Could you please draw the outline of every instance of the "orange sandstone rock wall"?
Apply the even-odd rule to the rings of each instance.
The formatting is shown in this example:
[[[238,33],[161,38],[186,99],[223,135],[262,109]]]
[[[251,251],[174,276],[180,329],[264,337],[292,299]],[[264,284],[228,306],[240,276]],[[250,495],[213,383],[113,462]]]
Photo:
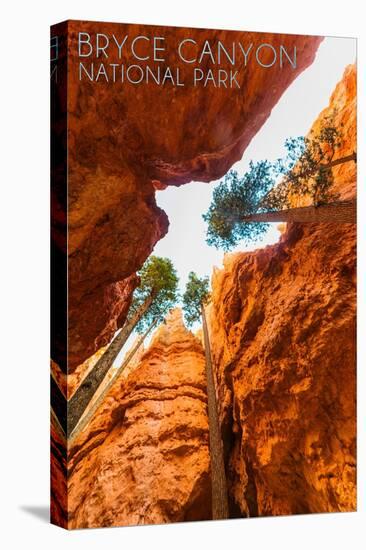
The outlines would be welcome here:
[[[334,122],[336,127],[340,128],[343,140],[343,145],[337,150],[334,159],[341,158],[356,152],[357,146],[357,74],[356,65],[349,65],[345,70],[343,77],[336,87],[330,99],[329,106],[322,112],[313,126],[315,134],[322,118],[328,114],[334,113]],[[340,199],[350,199],[356,197],[356,188],[357,166],[356,162],[347,162],[333,168],[334,185],[333,189],[338,194]]]
[[[350,155],[356,151],[357,145],[357,76],[356,65],[349,65],[345,70],[342,78],[336,87],[329,100],[329,104],[320,114],[312,126],[308,135],[318,135],[326,117],[332,116],[334,121],[334,126],[339,130],[343,144],[335,151],[334,160]],[[355,198],[356,192],[357,164],[353,161],[351,161],[335,166],[332,170],[334,180],[332,191],[337,195],[339,200],[346,200]],[[293,206],[303,206],[311,203],[311,198],[298,197],[293,196]]]
[[[73,370],[100,347],[107,344],[117,327],[124,324],[131,294],[136,283],[133,274],[140,268],[158,240],[166,234],[168,227],[167,215],[155,204],[155,189],[170,185],[178,185],[194,180],[209,182],[223,176],[234,162],[241,158],[242,153],[269,116],[272,109],[288,86],[314,59],[321,37],[173,28],[69,21],[68,25],[69,37],[69,57],[68,140],[69,148],[68,199],[69,311],[69,370]],[[176,51],[179,41],[188,37],[195,39],[202,49],[205,38],[214,43],[219,40],[226,44],[239,41],[256,45],[268,42],[278,49],[283,44],[290,52],[295,43],[297,48],[297,66],[294,70],[289,63],[268,68],[260,67],[253,58],[239,72],[240,90],[198,86],[158,86],[151,84],[141,85],[80,81],[78,72],[77,39],[79,30],[94,35],[98,32],[116,36],[127,35],[129,41],[139,35],[164,37],[168,45],[164,66],[179,67],[183,78],[192,67],[177,61]],[[127,48],[121,61],[127,65],[135,63]],[[110,54],[107,63],[122,63]],[[200,67],[205,70],[212,67],[205,61]]]
[[[219,390],[220,414],[225,443],[230,493],[240,515],[273,515],[356,510],[355,404],[355,226],[351,224],[293,224],[288,226],[279,243],[253,252],[226,255],[224,269],[215,271],[212,279],[213,299],[209,315],[210,334]]]
[[[316,134],[321,124],[324,117],[334,114],[334,124],[340,131],[342,135],[343,143],[336,153],[334,159],[341,158],[356,152],[357,144],[357,76],[356,65],[349,65],[345,70],[342,78],[336,87],[330,99],[328,107],[322,111],[312,127],[313,132]],[[350,199],[355,197],[356,193],[356,186],[357,166],[355,162],[347,162],[333,168],[334,185],[333,189],[338,194],[340,199]]]
[[[208,437],[204,356],[201,344],[183,325],[180,311],[176,310],[170,317],[166,325],[159,326],[148,349],[143,353],[139,363],[125,380],[117,382],[87,429],[80,436],[69,451],[69,477],[68,486],[69,528],[127,525],[172,522],[190,520],[210,519],[211,512]]]

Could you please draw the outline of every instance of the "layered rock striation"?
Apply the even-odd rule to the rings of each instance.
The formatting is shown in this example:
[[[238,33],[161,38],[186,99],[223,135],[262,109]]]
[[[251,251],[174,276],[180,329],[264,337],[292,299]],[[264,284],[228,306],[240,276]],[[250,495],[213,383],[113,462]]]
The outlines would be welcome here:
[[[88,427],[80,435],[69,450],[69,475],[68,486],[69,528],[75,528],[160,523],[211,518],[211,498],[204,354],[200,342],[184,327],[180,311],[176,310],[167,321],[166,325],[161,325],[154,334],[150,345],[133,369],[123,381],[117,381]]]

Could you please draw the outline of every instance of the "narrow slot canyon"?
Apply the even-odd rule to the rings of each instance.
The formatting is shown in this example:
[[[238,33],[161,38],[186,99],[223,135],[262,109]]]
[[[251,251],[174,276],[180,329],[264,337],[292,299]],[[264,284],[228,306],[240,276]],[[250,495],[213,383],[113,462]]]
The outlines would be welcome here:
[[[236,254],[213,278],[213,297],[208,314],[225,456],[231,518],[353,510],[355,501],[355,376],[354,275],[355,229],[352,224],[297,225],[288,226],[279,243],[255,253]],[[70,528],[211,519],[210,468],[204,358],[201,331],[194,335],[184,326],[181,310],[176,308],[155,332],[147,349],[142,349],[126,377],[115,385],[96,415],[69,450],[68,506]]]
[[[205,307],[212,359],[219,425],[223,445],[229,517],[238,518],[349,511],[356,510],[356,223],[300,223],[292,222],[278,226],[279,240],[274,244],[224,253],[221,267],[212,266],[209,276],[210,298]],[[145,111],[136,110],[135,97],[114,97],[113,101],[98,88],[71,81],[70,138],[75,146],[70,156],[69,273],[69,356],[65,356],[61,340],[55,343],[51,376],[68,403],[106,351],[114,335],[124,326],[140,281],[138,272],[170,230],[168,215],[158,204],[156,193],[194,181],[207,185],[223,177],[244,152],[290,84],[313,63],[322,38],[303,36],[298,51],[299,64],[295,72],[287,68],[277,74],[276,87],[270,86],[267,73],[249,66],[245,105],[239,91],[229,97],[220,89],[214,96],[190,90],[184,97],[170,89],[155,109],[156,92],[146,95],[139,89],[138,98]],[[179,302],[154,328],[119,375],[113,378],[136,341],[130,340],[83,413],[89,420],[67,438],[55,414],[51,414],[52,521],[70,529],[212,520],[211,463],[204,334],[200,325],[189,329]],[[356,148],[356,66],[348,65],[325,107],[311,127],[316,132],[329,113],[335,113],[335,124],[347,138],[338,156],[352,155]],[[332,167],[333,189],[342,201],[356,201],[356,161]],[[292,195],[293,208],[309,206],[309,197]],[[173,103],[182,109],[174,126],[169,118],[169,108]],[[121,127],[120,134],[109,137],[112,128]],[[205,113],[205,125],[198,124],[201,111]],[[299,37],[287,37],[288,46]],[[227,31],[217,32],[223,40]],[[274,43],[282,36],[272,35]]]

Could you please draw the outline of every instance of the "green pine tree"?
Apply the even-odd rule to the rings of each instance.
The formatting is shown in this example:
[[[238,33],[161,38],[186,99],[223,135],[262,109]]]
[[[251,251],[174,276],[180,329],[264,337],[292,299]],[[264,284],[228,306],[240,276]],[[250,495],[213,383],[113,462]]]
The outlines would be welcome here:
[[[179,280],[175,269],[170,259],[154,256],[150,256],[138,274],[140,279],[140,285],[135,289],[127,320],[120,332],[112,341],[104,353],[91,370],[68,403],[67,431],[69,436],[75,428],[84,412],[126,341],[134,330],[140,333],[145,332],[151,325],[163,320],[168,311],[173,308],[178,299],[178,284]]]

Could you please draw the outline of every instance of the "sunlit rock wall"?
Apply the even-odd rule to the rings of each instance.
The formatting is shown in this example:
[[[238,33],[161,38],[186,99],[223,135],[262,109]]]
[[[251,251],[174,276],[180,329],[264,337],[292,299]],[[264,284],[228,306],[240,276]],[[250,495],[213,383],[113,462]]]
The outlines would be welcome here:
[[[252,54],[246,67],[241,67],[238,78],[241,87],[228,89],[211,86],[157,86],[151,83],[137,86],[99,81],[79,80],[77,48],[78,32],[114,34],[118,37],[127,34],[129,42],[138,35],[151,35],[151,27],[103,23],[69,22],[69,73],[68,122],[69,172],[68,176],[69,332],[68,352],[70,372],[110,340],[116,328],[124,323],[135,281],[128,278],[138,270],[168,229],[167,216],[155,203],[155,189],[170,185],[179,185],[193,180],[209,182],[223,176],[235,161],[239,160],[248,144],[262,126],[283,93],[295,78],[312,63],[322,37],[158,27],[153,27],[155,36],[164,37],[168,46],[164,66],[180,68],[182,81],[192,66],[177,60],[176,52],[179,41],[188,37],[195,39],[201,49],[206,38],[214,45],[219,39],[225,44],[241,41],[247,49],[252,42],[254,47],[262,43],[270,43],[278,52],[281,45],[291,52],[295,44],[297,49],[297,65],[295,69],[289,63],[277,64],[270,68],[260,67]],[[125,65],[135,63],[127,46],[122,60]],[[212,66],[206,57],[200,68],[206,70]],[[107,63],[122,63],[111,54]],[[271,53],[267,51],[263,62],[270,62]],[[221,68],[230,69],[226,61]]]
[[[272,515],[355,510],[356,503],[355,406],[355,276],[355,226],[351,224],[291,224],[282,236],[279,243],[254,252],[226,255],[224,269],[215,271],[212,279],[213,297],[209,318],[212,349],[217,375],[222,427],[224,436],[230,493],[239,515]]]
[[[176,310],[170,317],[166,325],[159,326],[148,348],[127,378],[116,383],[90,424],[74,443],[69,451],[69,477],[68,486],[69,528],[127,525],[171,522],[206,519],[211,518],[211,496],[204,356],[201,344],[183,325],[180,311]]]

